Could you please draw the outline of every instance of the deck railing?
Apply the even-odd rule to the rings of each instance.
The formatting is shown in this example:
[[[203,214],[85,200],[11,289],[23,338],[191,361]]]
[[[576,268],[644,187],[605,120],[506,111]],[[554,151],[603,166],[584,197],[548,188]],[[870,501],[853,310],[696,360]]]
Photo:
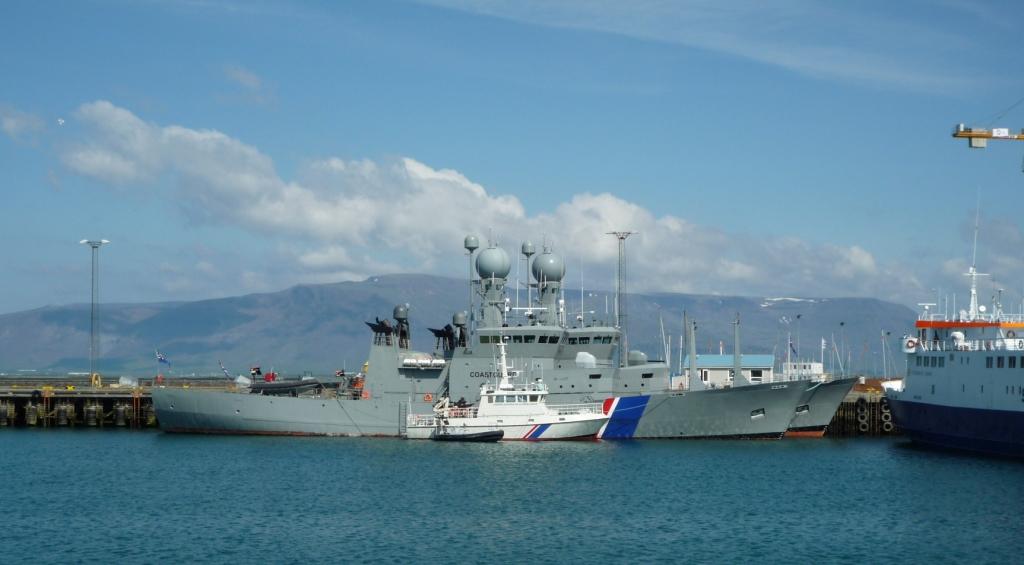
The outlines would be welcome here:
[[[944,340],[936,340],[922,341],[918,343],[918,348],[926,352],[959,351],[1024,351],[1024,338],[1015,338],[999,338],[983,340],[966,340],[955,342]]]
[[[547,404],[547,409],[559,416],[593,414],[603,414],[603,403],[579,403],[577,404]],[[414,426],[434,426],[438,424],[439,416],[435,414],[410,414],[407,420],[408,424]],[[446,414],[450,418],[472,418],[478,416],[478,407],[449,407]]]

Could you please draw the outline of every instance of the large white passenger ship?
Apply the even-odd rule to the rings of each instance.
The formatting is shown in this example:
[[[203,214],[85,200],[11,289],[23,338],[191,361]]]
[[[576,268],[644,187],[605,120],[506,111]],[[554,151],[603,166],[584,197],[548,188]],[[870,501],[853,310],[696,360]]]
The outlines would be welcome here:
[[[950,317],[931,313],[928,306],[916,322],[916,334],[904,337],[904,351],[908,356],[907,375],[902,384],[887,389],[886,394],[892,408],[898,429],[914,441],[926,445],[1015,457],[1024,457],[1024,315],[1005,314],[997,298],[989,309],[977,302],[977,277],[981,276],[973,265],[967,274],[971,279],[970,307]]]

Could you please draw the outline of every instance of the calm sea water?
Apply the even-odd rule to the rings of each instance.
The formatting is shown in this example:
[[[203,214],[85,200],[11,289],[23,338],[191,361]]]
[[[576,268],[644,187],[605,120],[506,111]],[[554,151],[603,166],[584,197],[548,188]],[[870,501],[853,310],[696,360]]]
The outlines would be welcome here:
[[[930,452],[908,447],[900,440],[806,440],[770,442],[663,441],[457,444],[378,439],[211,437],[120,431],[0,430],[0,562],[243,562],[532,562],[555,563],[591,561],[782,562],[1020,562],[1024,529],[1024,463]]]

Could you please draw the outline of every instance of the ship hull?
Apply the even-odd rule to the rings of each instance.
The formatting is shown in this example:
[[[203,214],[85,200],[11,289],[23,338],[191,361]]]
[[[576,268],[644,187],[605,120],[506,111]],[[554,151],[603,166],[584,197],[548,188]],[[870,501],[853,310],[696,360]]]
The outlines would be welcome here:
[[[515,425],[499,424],[496,418],[467,418],[464,423],[458,419],[452,419],[449,427],[464,430],[468,433],[479,433],[496,430],[504,432],[503,441],[533,441],[552,440],[581,439],[594,438],[607,419],[602,417],[573,421]],[[410,425],[407,429],[407,439],[434,439],[438,429],[434,426],[416,426]]]
[[[897,425],[902,433],[916,443],[931,447],[964,451],[1007,457],[1024,458],[1024,412],[960,407],[900,400],[896,394],[887,395]]]
[[[171,433],[241,434],[250,435],[294,435],[399,437],[400,432],[399,420],[405,416],[399,406],[406,401],[406,394],[369,400],[307,397],[284,397],[178,388],[156,388],[151,395],[161,429]],[[803,383],[785,383],[689,392],[664,393],[617,398],[606,426],[591,424],[594,428],[568,434],[563,437],[602,437],[606,439],[665,438],[778,439],[784,433],[797,402],[803,393]],[[505,439],[522,438],[531,432],[525,428],[519,433],[507,433]],[[552,432],[544,431],[544,440]]]
[[[807,389],[798,403],[794,416],[784,437],[820,438],[824,436],[838,408],[859,379],[855,377],[816,384]]]
[[[780,439],[789,425],[797,403],[807,388],[807,382],[757,384],[732,388],[658,393],[649,395],[615,398],[608,423],[598,436],[603,439],[648,438],[707,439]]]
[[[173,433],[251,434],[262,435],[380,436],[397,437],[399,433],[400,398],[365,399],[268,396],[264,395],[176,388],[157,388],[152,391],[153,403],[161,430]]]

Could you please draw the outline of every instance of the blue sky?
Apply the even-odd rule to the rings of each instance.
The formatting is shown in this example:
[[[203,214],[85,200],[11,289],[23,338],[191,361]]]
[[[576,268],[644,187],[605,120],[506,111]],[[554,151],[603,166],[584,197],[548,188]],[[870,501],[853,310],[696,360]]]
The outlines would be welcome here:
[[[983,209],[978,268],[993,275],[981,294],[1005,287],[1007,303],[1019,303],[1024,285],[1020,212],[1024,143],[995,143],[979,152],[949,137],[954,124],[1024,128],[1024,104],[991,121],[1024,95],[1024,62],[1014,44],[1024,7],[1015,2],[500,2],[430,2],[5,2],[0,7],[0,188],[3,194],[4,282],[0,312],[89,300],[89,257],[79,238],[112,239],[102,251],[102,300],[119,302],[188,300],[282,289],[294,284],[353,280],[396,271],[462,275],[462,235],[491,233],[511,252],[524,239],[549,242],[568,259],[570,281],[611,288],[616,244],[605,232],[630,228],[630,289],[777,296],[871,296],[911,304],[955,291],[963,300],[976,195]]]

